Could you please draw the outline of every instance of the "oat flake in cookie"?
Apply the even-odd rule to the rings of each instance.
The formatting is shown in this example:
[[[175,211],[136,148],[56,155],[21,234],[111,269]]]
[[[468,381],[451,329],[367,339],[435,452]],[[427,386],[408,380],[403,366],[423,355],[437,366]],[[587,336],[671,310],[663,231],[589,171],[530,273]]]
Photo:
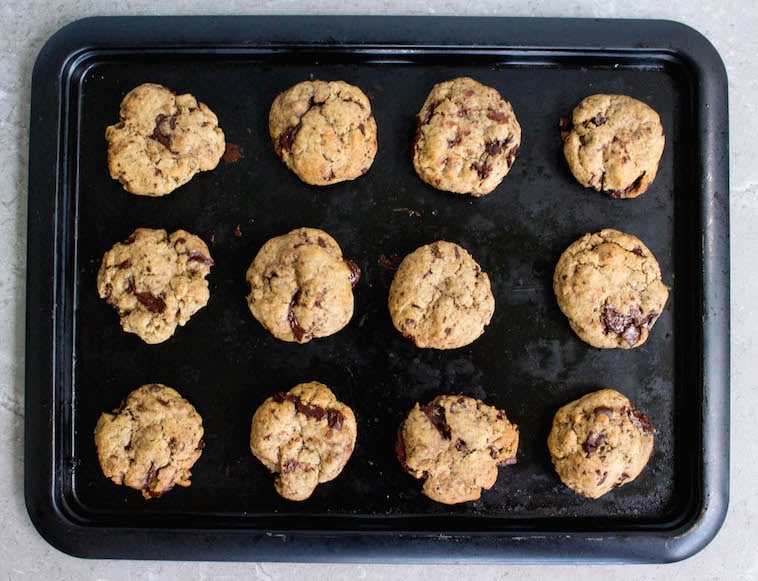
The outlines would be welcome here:
[[[422,492],[431,499],[444,504],[460,503],[480,499],[482,489],[491,489],[498,477],[498,467],[515,463],[519,439],[518,427],[509,421],[504,411],[469,397],[458,395],[441,395],[426,405],[415,404],[397,431],[396,453],[403,469],[416,478],[425,479]]]
[[[548,446],[554,466],[560,478],[569,488],[586,497],[596,499],[615,488],[632,481],[642,472],[652,454],[655,431],[644,414],[634,407],[624,395],[612,389],[604,389],[589,394],[560,408],[555,415],[548,439]]]
[[[660,267],[651,251],[636,237],[611,229],[606,229],[596,233],[586,234],[569,246],[560,257],[554,272],[553,286],[559,307],[568,319],[572,328],[580,338],[594,347],[627,349],[640,346],[646,341],[654,324],[663,311],[668,297],[668,288],[662,283]]]
[[[117,484],[140,490],[145,499],[157,498],[168,492],[176,485],[186,487],[190,485],[191,469],[200,456],[204,447],[202,419],[193,406],[173,389],[161,384],[147,384],[130,393],[119,408],[110,413],[103,413],[98,420],[94,433],[98,457],[104,475]]]
[[[377,150],[377,129],[369,100],[359,88],[342,81],[327,82],[315,80],[301,82],[278,95],[272,103],[269,116],[269,129],[275,152],[290,169],[304,182],[314,185],[327,185],[354,179],[366,173],[372,164]]]
[[[395,328],[421,348],[452,349],[468,345],[478,338],[489,323],[494,312],[494,300],[488,276],[465,249],[456,244],[444,241],[438,241],[422,247],[405,257],[396,272],[389,290],[388,306]]]
[[[352,454],[355,445],[357,430],[354,414],[350,408],[338,400],[328,387],[318,382],[310,382],[297,385],[286,393],[279,393],[267,399],[256,411],[252,420],[250,439],[250,450],[272,473],[278,474],[275,480],[275,489],[281,496],[290,500],[301,501],[309,498],[318,484],[330,481],[339,475]]]
[[[131,90],[123,99],[120,110],[120,120],[117,124],[107,127],[105,135],[108,145],[108,164],[111,177],[120,181],[125,190],[137,195],[154,196],[164,196],[189,181],[197,172],[215,169],[225,150],[225,139],[215,114],[204,104],[199,102],[190,94],[177,95],[166,87],[157,84],[145,83]]]
[[[440,83],[434,86],[417,116],[417,128],[413,148],[413,162],[416,172],[423,181],[440,190],[476,196],[487,195],[499,185],[512,166],[521,141],[521,129],[511,105],[493,88],[483,85],[471,78],[463,77]]]
[[[143,341],[150,344],[161,343],[172,336],[177,326],[184,326],[192,316],[207,304],[209,297],[208,283],[205,277],[209,274],[213,261],[206,245],[200,238],[183,230],[179,230],[169,235],[162,229],[138,228],[124,241],[116,244],[104,255],[97,277],[98,294],[118,311],[124,331],[137,334]]]
[[[343,257],[340,247],[332,237],[322,230],[311,228],[301,228],[271,239],[264,244],[249,267],[246,277],[250,290],[247,299],[251,313],[266,329],[279,339],[292,342],[305,343],[314,338],[329,336],[341,330],[351,319],[354,306],[353,289],[360,276],[360,270],[354,262]]]
[[[580,184],[606,193],[615,198],[634,198],[645,192],[656,176],[665,141],[663,128],[658,114],[645,103],[624,95],[597,94],[587,97],[574,109],[571,120],[561,120],[561,133],[564,144],[564,155],[573,174]]]

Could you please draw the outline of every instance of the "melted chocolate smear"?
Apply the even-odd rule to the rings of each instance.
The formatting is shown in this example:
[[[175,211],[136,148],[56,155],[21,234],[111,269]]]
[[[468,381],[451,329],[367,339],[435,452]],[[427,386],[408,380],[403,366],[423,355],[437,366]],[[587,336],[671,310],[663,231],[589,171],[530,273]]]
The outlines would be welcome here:
[[[307,332],[299,323],[294,312],[290,310],[287,315],[287,319],[293,334],[295,338],[298,342],[302,342],[303,338],[306,338]]]
[[[136,291],[136,287],[135,283],[134,278],[133,276],[129,276],[127,280],[127,285],[126,292],[131,294],[135,292]]]
[[[655,431],[646,416],[639,410],[635,408],[631,408],[629,418],[635,426],[644,436],[648,436],[653,435]]]
[[[613,408],[606,406],[597,406],[593,411],[595,417],[602,415],[606,415],[609,419],[613,417]]]
[[[439,432],[444,439],[451,440],[451,429],[446,420],[444,407],[440,406],[425,405],[420,407],[420,409]]]
[[[349,259],[344,259],[345,264],[347,265],[350,271],[349,278],[352,287],[356,286],[360,279],[361,274],[361,270],[357,264],[353,261]]]
[[[202,252],[198,251],[194,251],[188,256],[188,261],[193,261],[198,262],[204,265],[211,266],[215,264],[213,260],[209,257],[205,256]]]
[[[582,445],[582,449],[586,454],[589,459],[605,441],[606,437],[605,433],[601,432],[599,433],[591,432],[585,441]]]
[[[127,269],[131,267],[131,261],[127,259],[128,260],[126,260],[119,264],[119,269]]]
[[[509,136],[506,140],[497,140],[489,141],[485,142],[485,150],[488,155],[493,156],[501,154],[513,139]]]
[[[147,308],[150,312],[157,313],[162,313],[166,307],[165,303],[162,298],[155,295],[149,291],[137,292],[134,293],[139,302]]]
[[[396,271],[399,267],[400,263],[402,262],[402,258],[396,254],[392,254],[388,256],[384,254],[380,254],[378,261],[378,265],[382,268],[387,270]]]
[[[225,163],[234,163],[244,158],[243,151],[237,144],[231,143],[226,143],[225,151],[222,158]]]
[[[490,174],[492,169],[486,162],[482,163],[475,162],[471,164],[470,169],[476,172],[479,178],[482,180],[486,179]]]
[[[171,140],[170,136],[162,134],[160,127],[161,125],[168,117],[169,121],[169,126],[173,129],[176,123],[175,117],[169,117],[160,113],[156,118],[154,130],[151,137],[170,150]]]
[[[297,125],[289,129],[282,134],[278,139],[278,146],[280,150],[285,151],[290,151],[296,137],[302,126],[302,122],[299,122]]]

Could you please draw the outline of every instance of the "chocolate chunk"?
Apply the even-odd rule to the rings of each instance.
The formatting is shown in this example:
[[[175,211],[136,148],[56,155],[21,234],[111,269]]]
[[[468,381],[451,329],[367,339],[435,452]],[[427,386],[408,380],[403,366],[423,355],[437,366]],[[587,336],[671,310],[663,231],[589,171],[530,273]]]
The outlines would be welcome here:
[[[130,260],[126,259],[128,260],[125,260],[121,263],[119,265],[119,269],[126,269],[130,268],[132,264]]]
[[[449,336],[451,334],[452,330],[450,327],[445,327],[444,330],[445,336]]]
[[[126,245],[130,245],[134,243],[136,239],[136,236],[133,234],[124,239],[122,243],[122,244]]]
[[[459,260],[461,259],[461,255],[458,246],[454,246],[454,253],[457,260]]]
[[[302,402],[298,397],[296,404],[296,410],[307,417],[313,419],[317,421],[321,421],[327,414],[326,410],[318,406]]]
[[[165,303],[162,298],[155,295],[149,291],[143,292],[134,292],[135,295],[139,302],[147,308],[150,312],[157,313],[162,313],[166,307]]]
[[[197,445],[197,450],[202,450],[204,449],[206,445],[204,440],[202,439],[200,439]]]
[[[365,136],[365,127],[363,123],[360,123],[358,126],[359,131]]]
[[[637,309],[625,315],[616,310],[611,304],[606,304],[603,308],[601,319],[606,334],[612,332],[622,337],[630,346],[634,346],[640,338],[640,329],[642,323],[636,321],[641,312]],[[644,326],[647,326],[647,321]]]
[[[485,142],[485,150],[488,155],[492,156],[499,155],[504,150],[505,144],[504,142],[498,140],[489,141]]]
[[[640,247],[635,247],[631,252],[641,257],[645,257],[645,255]]]
[[[441,406],[423,405],[425,406],[420,406],[420,409],[439,432],[444,439],[451,440],[451,429],[446,420],[445,409]]]
[[[160,143],[169,150],[171,145],[171,140],[170,136],[166,135],[161,131],[160,127],[163,122],[168,118],[170,119],[169,124],[172,130],[175,126],[175,117],[169,117],[163,114],[160,114],[156,117],[154,130],[151,137]],[[171,120],[173,120],[173,124],[172,126]]]
[[[290,309],[288,313],[287,318],[289,324],[295,338],[298,342],[302,341],[306,336],[307,332],[299,323],[294,312]]]
[[[162,390],[162,387],[158,384],[153,383],[148,387],[148,391],[152,393],[156,393]]]
[[[345,417],[340,411],[332,409],[327,410],[327,418],[328,426],[333,429],[337,430],[341,430],[344,423]]]
[[[596,126],[600,126],[606,123],[607,120],[603,113],[601,112],[591,119],[592,123]]]
[[[226,143],[225,151],[222,158],[225,163],[234,163],[245,157],[244,156],[241,149],[237,144],[230,143]]]
[[[655,430],[649,422],[645,414],[636,408],[632,408],[629,413],[629,418],[638,430],[645,436],[649,436],[654,434]]]
[[[594,433],[596,432],[591,432],[587,437],[585,441],[582,445],[582,449],[586,454],[589,459],[597,450],[605,442],[606,436],[604,432]]]
[[[432,253],[434,258],[438,259],[442,258],[442,253],[440,252],[438,244],[435,243],[431,245],[431,247]]]
[[[573,128],[573,125],[570,119],[566,117],[561,117],[559,120],[559,128],[562,140],[565,142]]]
[[[496,122],[499,124],[505,124],[508,122],[508,118],[506,114],[500,111],[492,110],[493,109],[488,109],[486,114],[487,118]]]
[[[360,279],[361,271],[358,265],[353,261],[349,259],[344,259],[345,264],[347,265],[350,271],[349,278],[352,287],[356,286]]]
[[[466,449],[466,442],[460,438],[457,438],[455,442],[455,446],[456,450],[461,451],[467,450]]]
[[[470,169],[476,172],[479,178],[483,180],[487,178],[490,174],[492,168],[485,162],[481,163],[477,162],[471,163]]]
[[[629,479],[629,475],[625,473],[622,473],[617,481],[614,483],[613,488],[617,488],[623,484]]]
[[[194,251],[189,254],[188,261],[193,261],[198,262],[204,265],[211,266],[215,264],[213,260],[209,257],[205,256],[202,252],[198,251]]]
[[[607,418],[611,419],[613,416],[613,408],[606,406],[597,406],[593,411],[594,416],[596,417],[600,415],[606,415]]]
[[[161,405],[164,407],[169,407],[169,403],[166,401],[160,398],[156,398],[156,401]]]
[[[397,434],[395,444],[395,452],[399,462],[406,473],[411,474],[412,473],[406,462],[405,446],[404,439],[402,433],[404,422],[398,427]]]

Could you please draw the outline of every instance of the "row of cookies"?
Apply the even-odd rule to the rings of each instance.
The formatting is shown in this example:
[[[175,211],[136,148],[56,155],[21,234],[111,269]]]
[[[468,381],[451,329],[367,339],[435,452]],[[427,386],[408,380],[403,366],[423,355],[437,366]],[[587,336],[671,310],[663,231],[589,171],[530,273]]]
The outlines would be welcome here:
[[[661,280],[661,271],[651,251],[635,236],[609,229],[584,236],[565,249],[554,270],[553,285],[558,304],[578,337],[598,348],[633,348],[644,343],[667,302],[668,290]],[[360,277],[360,268],[351,260],[344,258],[340,246],[327,232],[313,228],[300,228],[266,241],[248,268],[246,278],[250,288],[247,300],[252,315],[279,340],[302,343],[339,332],[351,320],[354,309],[353,289]],[[118,311],[123,329],[151,344],[165,341],[210,299],[207,277],[214,262],[203,240],[181,229],[169,235],[165,230],[140,228],[105,253],[97,277],[98,294]],[[387,304],[395,328],[421,348],[452,349],[470,344],[482,334],[494,314],[495,302],[488,276],[465,248],[445,240],[422,246],[404,258],[393,277]]]
[[[416,403],[399,426],[394,450],[403,469],[415,478],[425,480],[422,492],[433,500],[448,505],[480,499],[482,489],[491,490],[498,477],[498,467],[516,463],[519,438],[519,427],[510,421],[504,411],[464,395],[440,395],[427,404]],[[101,469],[114,483],[140,490],[145,499],[160,497],[176,485],[189,487],[192,468],[204,450],[202,419],[194,407],[175,390],[162,384],[147,384],[130,393],[119,408],[101,415],[93,433]],[[252,453],[275,477],[275,490],[286,499],[300,501],[308,499],[318,484],[331,481],[340,474],[354,451],[357,435],[357,423],[352,409],[338,400],[328,387],[316,381],[297,385],[289,391],[267,398],[252,416],[249,445]],[[597,498],[640,475],[653,451],[654,430],[644,415],[616,390],[604,389],[589,394],[560,408],[554,417],[547,444],[557,474],[567,487],[588,498]]]
[[[492,192],[510,171],[521,143],[521,128],[511,105],[497,90],[466,76],[435,84],[416,117],[417,127],[413,142],[413,165],[421,180],[438,189],[478,197]],[[119,122],[106,128],[109,172],[129,193],[162,197],[188,181],[198,172],[214,169],[225,152],[225,139],[215,114],[189,94],[177,95],[162,85],[147,83],[132,89],[121,102]],[[342,81],[303,81],[276,96],[269,112],[269,133],[276,154],[302,181],[314,185],[328,185],[357,178],[369,171],[377,151],[377,128],[368,97],[357,87]],[[571,118],[561,118],[560,127],[566,161],[579,183],[618,198],[633,198],[646,191],[656,175],[666,139],[658,114],[645,103],[624,95],[595,94],[584,99],[574,110]]]

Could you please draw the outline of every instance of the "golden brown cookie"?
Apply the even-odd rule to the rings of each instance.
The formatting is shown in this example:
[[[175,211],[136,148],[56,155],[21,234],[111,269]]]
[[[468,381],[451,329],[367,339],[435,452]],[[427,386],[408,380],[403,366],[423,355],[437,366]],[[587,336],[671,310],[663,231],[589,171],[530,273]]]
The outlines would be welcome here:
[[[314,185],[327,185],[357,178],[369,170],[377,150],[377,129],[368,98],[359,88],[342,81],[328,82],[316,80],[301,82],[278,95],[271,106],[269,117],[269,130],[275,151],[285,164],[304,182]]]
[[[176,485],[185,487],[190,486],[191,468],[199,458],[204,447],[202,419],[193,406],[171,388],[161,384],[147,384],[131,392],[118,409],[101,415],[95,428],[94,437],[99,461],[104,475],[115,483],[141,491],[145,499],[156,498],[168,492]]]
[[[560,308],[567,317],[572,328],[582,340],[597,348],[632,348],[643,344],[664,308],[668,297],[668,288],[662,283],[660,267],[651,251],[637,238],[629,234],[610,229],[605,229],[597,233],[587,234],[569,246],[560,257],[554,272],[553,287]]]
[[[160,196],[167,194],[190,180],[197,172],[215,169],[225,150],[225,139],[215,114],[204,104],[199,102],[190,94],[177,95],[169,89],[157,84],[145,83],[131,90],[123,99],[120,110],[120,120],[117,124],[107,127],[105,135],[108,145],[108,164],[111,177],[120,181],[125,190],[137,195]]]
[[[645,192],[655,178],[665,142],[664,131],[658,114],[645,103],[624,95],[595,94],[586,98],[574,109],[571,120],[562,120],[561,133],[564,143],[564,155],[573,174],[580,184],[606,193],[615,198],[634,198]]]
[[[417,128],[413,149],[413,163],[417,173],[423,181],[438,189],[461,194],[470,194],[478,197],[489,193],[499,185],[512,166],[521,141],[521,129],[510,103],[504,100],[496,90],[467,77],[463,77],[440,83],[434,86],[417,116]]]
[[[451,349],[468,345],[478,338],[489,323],[494,312],[494,299],[488,277],[468,252],[456,244],[444,241],[438,241],[422,247],[405,257],[394,276],[389,293],[388,305],[394,327],[421,348]]]
[[[163,342],[172,336],[177,326],[184,326],[191,316],[207,304],[209,297],[208,283],[205,277],[209,274],[213,261],[206,245],[200,238],[183,230],[178,230],[169,236],[165,230],[138,228],[124,241],[116,244],[104,255],[97,277],[98,294],[118,311],[124,331],[137,334],[146,343],[153,344]]]
[[[482,489],[491,489],[498,477],[498,467],[515,463],[519,438],[518,427],[509,421],[504,411],[469,397],[458,395],[440,395],[427,405],[415,404],[399,428],[396,446],[396,452],[404,470],[416,478],[424,478],[423,493],[433,500],[446,504],[460,503],[480,499]]]
[[[300,501],[309,498],[318,484],[333,480],[340,474],[353,452],[358,428],[351,408],[337,400],[334,394],[324,385],[318,382],[310,382],[297,385],[286,393],[279,393],[267,399],[256,411],[252,420],[250,439],[250,450],[272,473],[276,473],[275,488],[280,495],[290,500]]]
[[[277,338],[286,341],[305,343],[314,338],[329,336],[342,329],[352,318],[354,301],[352,290],[360,277],[360,270],[354,262],[344,258],[337,242],[324,231],[312,228],[299,228],[284,235],[273,238],[266,242],[250,265],[246,276],[250,289],[247,299],[250,310],[254,317]]]
[[[595,499],[618,487],[635,479],[645,467],[653,451],[655,431],[644,414],[635,408],[623,394],[611,389],[604,389],[589,394],[560,408],[555,415],[548,439],[548,446],[555,469],[563,482],[578,494]]]

